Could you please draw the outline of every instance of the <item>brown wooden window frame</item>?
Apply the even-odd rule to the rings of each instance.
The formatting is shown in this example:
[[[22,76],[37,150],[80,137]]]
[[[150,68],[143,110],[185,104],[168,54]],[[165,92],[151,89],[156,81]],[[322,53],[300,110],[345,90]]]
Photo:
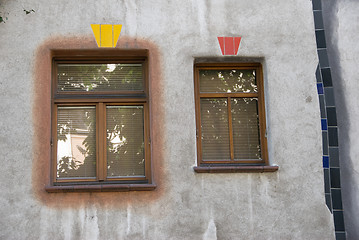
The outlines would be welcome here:
[[[269,166],[266,131],[265,106],[264,95],[263,76],[262,65],[259,63],[196,63],[194,66],[194,77],[195,99],[196,123],[197,160],[197,166],[194,167],[194,171],[200,173],[222,173],[245,172],[272,172],[278,170],[278,166]],[[202,98],[217,98],[226,99],[228,103],[228,109],[227,113],[228,117],[228,126],[230,146],[230,159],[217,161],[215,160],[203,160],[202,155],[202,146],[201,111],[201,106],[200,102]],[[234,148],[232,128],[231,109],[230,102],[231,98],[257,98],[258,100],[259,141],[260,139],[261,159],[256,160],[254,159],[242,160],[234,160]],[[233,70],[231,69],[248,70],[255,70],[256,74],[257,92],[236,92],[202,93],[200,91],[200,79],[199,72],[202,70]]]
[[[155,190],[156,186],[152,179],[151,162],[150,132],[149,91],[148,55],[148,50],[142,50],[69,50],[52,50],[52,92],[51,105],[52,109],[51,144],[51,169],[50,173],[51,183],[46,188],[47,192],[107,191]],[[96,110],[96,178],[85,178],[57,179],[57,109],[64,106],[93,106]],[[142,106],[143,110],[144,136],[144,156],[145,160],[143,177],[126,177],[114,178],[107,177],[106,146],[106,107],[111,105],[122,106]],[[141,63],[143,67],[143,91],[113,91],[75,92],[57,91],[57,65],[62,63],[71,64],[94,64]]]

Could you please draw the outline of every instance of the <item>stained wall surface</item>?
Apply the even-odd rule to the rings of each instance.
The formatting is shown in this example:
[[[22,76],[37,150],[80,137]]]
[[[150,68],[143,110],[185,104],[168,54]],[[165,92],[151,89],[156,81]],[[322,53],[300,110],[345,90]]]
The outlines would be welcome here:
[[[0,195],[0,239],[334,239],[334,228],[332,216],[325,204],[323,181],[320,117],[315,75],[318,61],[317,57],[311,1],[295,0],[283,1],[279,0],[171,1],[47,1],[43,0],[1,1],[0,10],[8,18],[5,24],[0,24],[0,113],[0,150],[1,154]],[[51,49],[98,49],[89,24],[123,24],[117,48],[128,49],[150,49],[150,71],[152,152],[154,178],[158,186],[155,191],[145,192],[90,193],[46,193],[44,189],[49,182],[50,141]],[[261,62],[263,66],[269,155],[270,164],[279,166],[279,171],[271,173],[238,173],[216,174],[194,173],[193,168],[196,164],[196,140],[193,71],[195,59],[215,59],[219,61],[246,61]],[[217,41],[217,36],[242,36],[241,49],[236,57],[223,57]],[[28,14],[23,9],[36,11]]]
[[[342,196],[344,212],[344,218],[347,234],[347,239],[359,239],[359,172],[358,157],[359,151],[358,144],[357,123],[359,119],[358,104],[358,95],[359,89],[358,80],[359,48],[357,43],[359,40],[358,30],[359,24],[359,18],[357,13],[359,9],[359,2],[354,0],[344,0],[342,1],[332,0],[330,1],[322,1],[323,11],[324,25],[326,29],[326,36],[330,65],[332,69],[332,76],[335,93],[335,99],[337,107],[337,112],[339,132],[339,143],[341,171]]]

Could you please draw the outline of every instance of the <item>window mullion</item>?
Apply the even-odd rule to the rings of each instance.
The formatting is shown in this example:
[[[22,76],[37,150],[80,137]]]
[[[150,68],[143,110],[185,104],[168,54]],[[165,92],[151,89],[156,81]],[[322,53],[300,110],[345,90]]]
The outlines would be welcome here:
[[[97,115],[98,119],[98,123],[97,127],[98,131],[97,130],[98,135],[98,139],[97,143],[98,149],[98,158],[97,162],[98,176],[98,180],[100,181],[104,181],[106,176],[105,171],[106,171],[105,164],[105,153],[106,155],[105,147],[106,141],[105,136],[106,138],[105,129],[105,113],[104,104],[102,103],[98,103],[98,113]]]
[[[233,137],[233,133],[232,120],[231,103],[231,98],[229,97],[227,98],[228,116],[228,127],[229,131],[230,145],[230,156],[232,162],[234,159],[234,154]]]

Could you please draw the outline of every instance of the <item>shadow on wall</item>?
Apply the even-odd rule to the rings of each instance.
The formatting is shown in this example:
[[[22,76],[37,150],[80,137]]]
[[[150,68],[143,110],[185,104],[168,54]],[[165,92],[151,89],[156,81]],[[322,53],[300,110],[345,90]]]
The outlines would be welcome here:
[[[341,180],[342,199],[343,203],[345,228],[348,239],[359,239],[359,223],[358,210],[357,206],[359,201],[358,197],[359,189],[355,184],[352,184],[359,174],[353,172],[353,160],[351,156],[350,135],[350,131],[351,127],[349,119],[349,111],[346,99],[347,97],[342,70],[346,66],[342,66],[340,51],[338,44],[341,37],[339,34],[340,19],[338,18],[339,8],[339,1],[322,1],[323,18],[325,29],[327,46],[333,82],[336,105],[338,127],[339,149]]]

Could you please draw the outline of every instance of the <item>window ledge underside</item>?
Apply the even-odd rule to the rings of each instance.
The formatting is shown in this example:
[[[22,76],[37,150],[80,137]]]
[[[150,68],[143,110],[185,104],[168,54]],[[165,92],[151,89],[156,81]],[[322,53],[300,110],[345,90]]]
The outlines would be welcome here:
[[[156,186],[157,185],[153,183],[151,184],[110,184],[88,185],[78,185],[56,186],[46,186],[45,189],[48,193],[71,192],[118,192],[139,191],[150,191],[155,190]]]
[[[197,166],[193,167],[194,171],[197,173],[240,173],[267,172],[274,172],[278,170],[280,166],[216,166],[212,165],[210,166]]]

